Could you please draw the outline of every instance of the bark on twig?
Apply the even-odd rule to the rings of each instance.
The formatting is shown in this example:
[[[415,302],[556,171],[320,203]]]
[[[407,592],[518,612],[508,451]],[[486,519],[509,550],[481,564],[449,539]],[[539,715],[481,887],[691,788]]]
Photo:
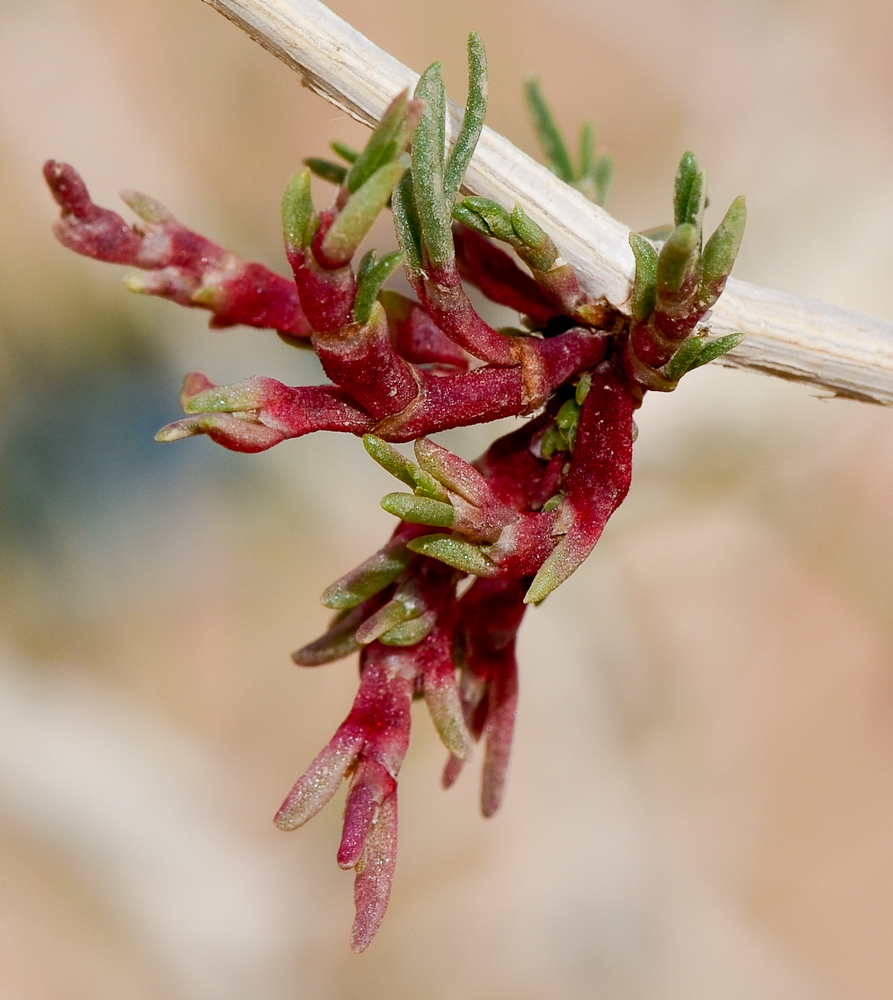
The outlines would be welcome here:
[[[732,279],[714,310],[710,328],[716,335],[741,330],[748,336],[741,345],[721,360],[725,363],[809,383],[836,394],[886,404],[893,403],[893,323]],[[316,0],[205,0],[302,76],[307,86],[367,125],[378,121],[391,98],[403,88],[413,87],[419,76],[386,53]],[[518,201],[549,232],[565,258],[575,267],[588,290],[624,311],[629,298],[635,263],[627,241],[629,230],[492,130],[485,129],[465,179],[464,189],[511,207]],[[453,129],[459,118],[455,105],[450,109]]]

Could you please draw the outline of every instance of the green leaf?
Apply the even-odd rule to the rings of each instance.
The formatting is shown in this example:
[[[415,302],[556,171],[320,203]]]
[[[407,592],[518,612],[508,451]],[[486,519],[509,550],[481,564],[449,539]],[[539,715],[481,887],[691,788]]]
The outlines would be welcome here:
[[[356,630],[362,622],[363,609],[355,607],[338,614],[328,630],[321,637],[291,654],[296,665],[311,667],[325,664],[347,657],[360,649],[360,645],[356,639]]]
[[[658,253],[648,240],[636,233],[630,232],[629,241],[635,257],[636,267],[631,306],[632,315],[636,321],[643,322],[650,316],[654,309],[656,301],[656,286],[658,262]]]
[[[567,183],[573,183],[575,177],[571,159],[551,111],[546,102],[537,80],[530,78],[525,85],[525,94],[533,125],[550,167],[554,173]]]
[[[282,204],[282,218],[284,238],[288,248],[293,251],[301,248],[306,245],[304,241],[308,222],[313,214],[313,207],[310,189],[310,169],[305,169],[295,173],[290,179],[284,192]]]
[[[338,155],[348,163],[351,164],[355,163],[360,154],[351,147],[339,141],[334,141],[330,143],[330,148]]]
[[[604,206],[614,175],[614,166],[613,159],[608,155],[602,155],[599,160],[594,173],[594,177],[597,194],[597,203]]]
[[[406,171],[394,190],[392,195],[391,204],[398,244],[404,254],[411,281],[415,283],[419,280],[422,268],[421,229],[416,210],[412,177],[410,172]]]
[[[304,160],[304,164],[311,170],[313,174],[325,180],[338,185],[343,184],[347,173],[347,168],[343,166],[321,158],[310,157]]]
[[[676,382],[692,367],[701,353],[706,343],[706,336],[700,335],[692,338],[683,343],[663,369],[663,373],[668,380]]]
[[[699,298],[705,308],[709,308],[718,297],[733,266],[743,238],[747,214],[744,196],[739,196],[732,203],[721,223],[705,245],[701,260],[701,272]]]
[[[451,527],[455,519],[455,510],[450,503],[404,493],[391,493],[382,498],[381,503],[382,508],[402,520],[412,523],[444,528]]]
[[[392,629],[420,616],[418,608],[396,598],[390,601],[363,622],[356,632],[357,642],[362,645],[367,645]]]
[[[456,141],[447,161],[444,176],[444,197],[448,205],[452,203],[456,196],[482,130],[487,107],[488,87],[486,54],[480,36],[475,32],[470,32],[467,43],[469,76],[467,105]]]
[[[700,171],[695,176],[692,181],[687,204],[685,210],[685,217],[684,221],[701,229],[703,212],[706,204],[706,192],[707,178],[706,171]]]
[[[436,265],[443,266],[453,259],[454,251],[450,227],[451,205],[447,204],[444,191],[445,124],[445,94],[440,63],[434,63],[422,74],[416,89],[416,97],[424,101],[426,106],[416,131],[411,150],[413,185],[416,209],[420,227],[423,255]]]
[[[453,218],[469,228],[485,236],[492,236],[492,232],[483,217],[476,212],[465,203],[467,199],[457,203],[453,206],[452,213]]]
[[[561,539],[541,566],[524,597],[524,604],[538,604],[570,576],[583,562],[593,547],[594,543],[570,533]]]
[[[377,217],[388,202],[395,186],[403,175],[405,168],[398,160],[386,164],[373,173],[360,188],[356,189],[335,219],[322,241],[321,252],[329,264],[343,266],[349,262],[359,245],[368,233]]]
[[[389,443],[373,434],[366,434],[363,438],[364,445],[370,456],[384,468],[402,482],[415,490],[419,495],[448,504],[448,496],[435,478],[406,457]]]
[[[428,636],[435,626],[437,621],[437,613],[433,611],[426,611],[417,617],[404,622],[391,628],[377,638],[383,645],[405,647],[415,645]]]
[[[745,334],[740,332],[726,335],[708,343],[698,356],[695,362],[690,366],[689,370],[693,370],[718,358],[738,346],[745,338]]]
[[[408,101],[408,91],[404,91],[394,99],[386,110],[381,120],[372,133],[363,151],[356,158],[347,176],[346,187],[352,194],[366,183],[373,174],[390,161],[400,152],[399,142],[405,121]]]
[[[697,161],[693,153],[689,151],[683,154],[677,169],[674,187],[674,225],[678,226],[687,221],[686,217],[693,183],[698,172]]]
[[[443,562],[466,573],[487,577],[496,575],[499,567],[485,555],[481,547],[462,539],[442,534],[428,534],[414,540],[407,545],[414,552]]]
[[[363,438],[363,443],[368,454],[382,467],[405,484],[411,487],[415,486],[414,471],[415,465],[391,444],[372,434],[366,434]]]
[[[414,555],[401,543],[390,543],[381,550],[329,586],[324,592],[321,599],[324,606],[335,609],[347,609],[355,607],[376,594],[395,581],[406,568]]]
[[[558,252],[552,240],[538,224],[531,219],[523,209],[520,204],[516,204],[511,216],[511,223],[513,230],[524,246],[520,248],[524,261],[535,271],[546,272],[550,270],[558,257]]]
[[[358,285],[361,282],[370,269],[374,266],[377,256],[375,249],[370,249],[362,258],[357,268],[355,279]]]
[[[569,399],[564,402],[558,411],[555,418],[556,425],[563,431],[566,431],[576,424],[579,419],[580,411],[579,407],[574,399]]]
[[[691,223],[683,222],[677,226],[664,244],[658,256],[656,276],[656,288],[659,296],[678,293],[686,279],[690,274],[697,258],[700,235],[697,227]]]
[[[369,322],[373,305],[383,284],[404,259],[402,251],[394,251],[377,261],[374,260],[374,253],[370,251],[372,258],[370,262],[364,269],[361,265],[357,275],[357,288],[353,310],[355,320],[360,323],[365,323]]]
[[[543,457],[548,460],[557,452],[563,452],[569,450],[569,444],[561,429],[554,425],[549,427],[544,435],[540,446],[540,450]]]
[[[508,211],[492,200],[476,196],[469,196],[460,203],[483,219],[489,229],[488,235],[505,242],[512,243],[517,239],[511,215]]]
[[[579,141],[579,153],[580,165],[578,177],[583,178],[593,176],[594,162],[595,136],[594,125],[592,121],[586,121],[583,125],[581,129]]]

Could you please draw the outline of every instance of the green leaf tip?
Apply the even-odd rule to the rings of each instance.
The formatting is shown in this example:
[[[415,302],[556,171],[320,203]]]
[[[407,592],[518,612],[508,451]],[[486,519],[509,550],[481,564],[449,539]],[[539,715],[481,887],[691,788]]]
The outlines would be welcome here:
[[[691,276],[697,258],[700,236],[699,228],[692,223],[684,222],[677,225],[664,244],[658,256],[656,272],[656,285],[658,296],[673,295],[679,292],[687,278]]]
[[[575,399],[569,399],[564,402],[556,414],[555,421],[557,425],[561,430],[566,431],[575,425],[579,419],[580,409]]]
[[[663,374],[668,380],[677,381],[685,374],[720,357],[740,344],[746,336],[742,333],[732,333],[708,342],[706,334],[700,334],[685,342],[677,351],[663,369]]]
[[[745,334],[741,332],[736,332],[716,339],[708,343],[700,353],[694,363],[690,366],[689,371],[715,360],[738,346],[745,338]]]
[[[425,102],[425,108],[415,134],[411,150],[414,200],[420,231],[423,253],[436,265],[445,265],[453,258],[453,245],[450,227],[451,205],[447,205],[444,184],[445,134],[446,99],[440,63],[436,62],[427,68],[420,78],[416,90],[416,97]]]
[[[663,369],[664,376],[669,380],[674,382],[681,378],[692,366],[702,351],[706,342],[706,336],[702,334],[691,338],[681,345]]]
[[[368,181],[377,170],[399,157],[408,145],[415,123],[413,116],[408,116],[409,106],[408,89],[394,98],[384,113],[381,120],[372,133],[363,151],[356,156],[346,177],[345,185],[350,193],[355,193]]]
[[[427,637],[435,627],[437,619],[436,611],[426,611],[417,617],[412,618],[389,629],[377,638],[383,645],[405,647],[415,645]]]
[[[396,492],[386,495],[380,502],[383,509],[404,521],[411,523],[444,528],[451,527],[455,519],[455,510],[451,504],[431,498]]]
[[[604,205],[606,201],[614,175],[614,163],[612,158],[608,155],[603,155],[600,158],[592,175],[595,181],[596,193],[596,202],[600,205]]]
[[[533,270],[546,272],[550,270],[558,257],[558,252],[552,240],[541,227],[529,217],[520,204],[516,204],[511,215],[511,224],[514,232],[523,245],[522,251],[524,260]]]
[[[592,175],[594,168],[595,132],[594,124],[591,120],[585,122],[581,128],[579,140],[579,151],[580,177],[587,177]]]
[[[299,666],[311,667],[325,664],[342,659],[358,651],[360,647],[355,635],[358,626],[362,620],[362,610],[347,609],[337,615],[328,630],[321,637],[292,653],[292,660]]]
[[[581,129],[579,143],[579,172],[573,185],[591,200],[600,205],[605,203],[613,176],[614,166],[610,156],[604,155],[595,160],[595,130],[592,121],[586,121]]]
[[[591,550],[592,545],[581,545],[579,541],[569,534],[561,539],[537,572],[524,598],[524,604],[539,604],[554,590],[564,582],[582,563]]]
[[[336,140],[330,143],[330,148],[339,156],[349,164],[355,163],[360,153],[344,143]]]
[[[700,297],[703,306],[708,307],[715,302],[722,290],[735,262],[743,238],[747,216],[746,204],[744,196],[739,196],[732,203],[722,221],[704,247],[701,263]]]
[[[529,78],[525,84],[525,95],[533,126],[550,168],[559,178],[570,184],[574,183],[575,175],[570,155],[538,82],[535,78]]]
[[[411,172],[406,171],[392,193],[391,205],[398,244],[404,255],[410,281],[414,283],[420,279],[422,268],[422,243],[421,228],[415,204],[414,189]]]
[[[484,553],[481,547],[461,538],[443,534],[429,534],[413,540],[407,546],[412,551],[425,556],[436,559],[464,572],[473,575],[487,577],[496,575],[498,568]]]
[[[363,646],[375,641],[381,636],[411,620],[419,617],[419,609],[395,597],[363,622],[356,632],[356,641]]]
[[[364,445],[369,455],[385,469],[406,485],[410,486],[418,495],[447,504],[448,496],[436,479],[405,456],[392,445],[373,434],[366,434],[363,438]]]
[[[322,179],[338,185],[342,185],[347,174],[347,167],[322,158],[312,157],[308,157],[303,161],[306,167],[315,175]]]
[[[293,251],[309,245],[308,232],[308,224],[314,214],[310,188],[311,171],[308,167],[295,173],[290,179],[284,192],[282,204],[282,219],[284,239],[288,248]]]
[[[414,555],[401,544],[392,542],[360,565],[331,584],[323,593],[321,600],[324,606],[337,610],[349,609],[355,607],[378,593],[397,579],[406,568]]]
[[[535,132],[544,151],[548,168],[562,180],[574,187],[596,204],[603,205],[613,176],[613,162],[610,157],[604,155],[597,159],[595,155],[595,128],[591,121],[585,121],[581,128],[578,141],[579,155],[579,166],[576,170],[569,152],[550,108],[547,103],[537,80],[530,77],[525,84],[525,96]]]
[[[373,257],[375,252],[371,251],[364,259],[365,267],[359,268],[357,276],[357,288],[353,310],[354,318],[359,324],[369,322],[373,306],[384,283],[405,258],[401,251],[394,251],[377,260]]]
[[[699,171],[692,180],[687,203],[684,210],[683,222],[694,226],[700,231],[702,224],[703,213],[706,205],[706,192],[707,178],[706,171]]]
[[[321,250],[329,264],[342,266],[348,263],[367,234],[378,216],[387,204],[393,190],[405,171],[404,165],[397,160],[385,164],[375,171],[349,198],[343,209],[339,212],[323,240]]]
[[[496,202],[486,198],[475,196],[469,196],[460,203],[463,208],[475,214],[482,222],[483,226],[478,225],[478,231],[505,242],[512,242],[516,237],[511,214]]]
[[[456,141],[448,157],[444,173],[444,198],[449,207],[458,193],[465,172],[472,157],[482,130],[488,102],[488,79],[486,53],[480,36],[475,32],[470,32],[467,42],[468,66],[468,94],[465,111]]]
[[[687,214],[693,185],[698,172],[698,167],[695,155],[691,151],[686,151],[681,158],[677,170],[674,187],[674,225],[678,226],[687,221]]]
[[[452,217],[465,226],[485,236],[491,236],[492,232],[485,219],[478,213],[465,203],[468,199],[455,203],[452,209]]]
[[[650,316],[654,309],[656,301],[656,287],[658,263],[658,253],[648,240],[637,233],[630,232],[629,242],[634,254],[636,267],[631,304],[632,314],[635,320],[642,322]]]

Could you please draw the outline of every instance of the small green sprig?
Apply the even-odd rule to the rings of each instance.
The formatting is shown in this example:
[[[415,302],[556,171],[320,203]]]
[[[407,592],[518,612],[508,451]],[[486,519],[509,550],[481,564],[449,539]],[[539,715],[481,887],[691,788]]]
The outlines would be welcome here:
[[[595,158],[595,130],[592,122],[587,120],[582,127],[579,138],[579,165],[575,168],[570,154],[537,80],[531,77],[525,84],[525,95],[535,131],[545,154],[549,169],[567,183],[581,191],[586,197],[600,205],[604,205],[614,172],[612,159],[608,154]]]
[[[355,321],[362,324],[369,323],[373,306],[384,283],[404,260],[402,252],[394,251],[378,259],[374,250],[370,250],[362,259],[357,272],[357,288],[353,311]]]
[[[697,313],[701,315],[715,303],[724,288],[740,246],[746,222],[745,199],[740,196],[733,201],[724,218],[704,247],[703,242],[703,214],[706,203],[706,171],[699,171],[694,155],[688,151],[682,156],[676,175],[674,195],[674,226],[658,251],[642,234],[630,233],[630,242],[636,261],[636,273],[632,297],[632,312],[636,321],[643,322],[653,317],[665,334],[673,337],[680,325],[689,324],[683,335],[691,331],[691,318]]]
[[[450,152],[446,153],[446,97],[440,62],[432,64],[421,76],[414,95],[427,106],[415,134],[411,151],[411,172],[404,177],[394,194],[392,203],[399,245],[404,253],[411,278],[416,281],[425,262],[441,268],[450,266],[454,258],[451,222],[453,203],[481,132],[487,105],[488,90],[486,57],[480,37],[473,31],[467,41],[469,75],[467,104],[456,142]]]
[[[394,188],[403,175],[408,164],[406,153],[422,112],[422,104],[404,92],[393,100],[360,154],[342,144],[333,144],[333,148],[349,162],[349,168],[317,158],[306,161],[306,168],[294,175],[287,186],[282,206],[283,224],[287,248],[292,252],[309,247],[319,225],[319,216],[314,210],[310,189],[310,172],[340,184],[340,190],[336,200],[336,214],[316,251],[321,264],[329,268],[342,267],[350,261],[380,213],[389,202]]]
[[[539,447],[543,458],[549,459],[557,452],[573,452],[582,405],[591,388],[591,376],[587,373],[582,376],[576,388],[573,396],[562,403],[555,416],[554,424],[546,432]]]
[[[313,174],[323,179],[338,185],[344,184],[350,166],[356,162],[361,153],[343,143],[336,140],[329,144],[331,149],[346,162],[347,166],[332,161],[324,158],[309,157],[304,160],[305,166],[309,168]]]
[[[698,325],[722,293],[740,247],[746,222],[746,209],[743,196],[734,200],[717,229],[703,244],[703,216],[706,205],[706,172],[699,170],[695,156],[687,151],[680,160],[674,184],[674,226],[662,234],[652,230],[650,238],[638,233],[630,233],[629,241],[635,258],[635,276],[631,299],[633,349],[637,356],[631,360],[639,380],[645,387],[667,391],[674,387],[683,374],[724,354],[742,341],[742,334],[733,334],[708,342],[704,333],[696,333]]]
[[[471,196],[456,204],[453,210],[453,218],[480,233],[510,245],[534,272],[548,272],[558,259],[558,252],[552,240],[539,225],[530,218],[520,205],[516,205],[511,213],[489,199]]]

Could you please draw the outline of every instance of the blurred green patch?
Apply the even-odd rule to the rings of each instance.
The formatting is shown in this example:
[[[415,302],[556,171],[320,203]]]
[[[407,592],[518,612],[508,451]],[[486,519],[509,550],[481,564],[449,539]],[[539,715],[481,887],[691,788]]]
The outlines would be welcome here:
[[[138,325],[127,308],[93,309],[89,299],[51,339],[42,338],[37,330],[3,328],[5,374],[0,415],[0,630],[18,646],[45,657],[72,651],[125,600],[129,583],[153,572],[167,553],[183,550],[197,518],[195,508],[223,491],[234,474],[218,449],[163,448],[153,441],[156,429],[169,420],[180,377],[167,362],[151,330]]]

